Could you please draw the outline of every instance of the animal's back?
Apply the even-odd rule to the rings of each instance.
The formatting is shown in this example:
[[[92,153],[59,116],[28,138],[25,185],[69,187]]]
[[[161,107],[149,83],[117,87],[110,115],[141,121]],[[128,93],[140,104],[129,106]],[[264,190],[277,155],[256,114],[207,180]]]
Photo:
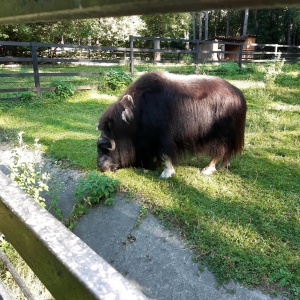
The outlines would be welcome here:
[[[137,97],[140,138],[143,144],[140,148],[148,154],[150,150],[154,153],[154,149],[169,149],[168,153],[172,159],[176,160],[177,155],[183,152],[201,152],[210,155],[220,152],[220,154],[225,152],[224,147],[230,148],[231,154],[240,153],[243,146],[244,124],[246,109],[246,102],[241,92],[226,81],[220,78],[211,76],[184,76],[158,72],[152,72],[141,77],[136,83],[137,94],[132,98]],[[161,155],[156,150],[155,157]]]

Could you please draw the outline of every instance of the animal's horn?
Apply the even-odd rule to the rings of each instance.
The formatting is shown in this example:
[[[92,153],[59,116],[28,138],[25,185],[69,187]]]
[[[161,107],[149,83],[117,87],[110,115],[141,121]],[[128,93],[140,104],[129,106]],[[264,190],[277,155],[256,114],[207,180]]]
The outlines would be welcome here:
[[[106,149],[110,150],[108,151],[114,151],[116,147],[115,141],[113,140],[109,140],[111,144],[111,147]]]
[[[103,148],[101,149],[106,149],[110,151],[114,151],[116,146],[114,140],[111,140],[105,137],[101,137],[101,135],[98,139],[97,143],[98,147]]]

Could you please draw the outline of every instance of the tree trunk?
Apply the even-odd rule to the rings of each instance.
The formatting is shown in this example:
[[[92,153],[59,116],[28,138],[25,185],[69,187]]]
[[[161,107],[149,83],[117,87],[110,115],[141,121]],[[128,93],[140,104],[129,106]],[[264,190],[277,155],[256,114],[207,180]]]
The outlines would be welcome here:
[[[227,10],[226,19],[226,30],[225,37],[228,37],[229,35],[230,20],[230,12],[231,11]]]
[[[202,12],[199,12],[199,39],[201,42],[202,38],[202,29],[203,31],[202,24],[203,22],[202,21],[203,17]]]
[[[208,40],[208,17],[209,19],[208,11],[205,11],[205,40]]]
[[[214,31],[214,35],[216,38],[217,34],[218,21],[219,15],[218,17],[218,12],[215,12],[215,18]]]
[[[196,31],[195,16],[195,12],[192,12],[192,19],[193,33],[193,40],[197,39],[196,38]]]
[[[255,32],[257,36],[258,24],[259,26],[258,17],[258,10],[255,10],[254,13],[255,28]]]
[[[189,40],[189,31],[187,31],[189,30],[185,31],[184,35],[184,39]],[[185,49],[188,50],[189,50],[190,46],[189,48],[189,42],[186,42],[185,45]]]
[[[291,35],[292,27],[291,14],[291,10],[289,9],[288,8],[286,13],[287,15],[286,21],[287,19],[286,24],[286,43],[287,45],[291,45]]]
[[[244,22],[243,29],[243,34],[242,34],[243,36],[247,35],[248,19],[249,14],[249,10],[248,8],[246,9],[245,10]]]

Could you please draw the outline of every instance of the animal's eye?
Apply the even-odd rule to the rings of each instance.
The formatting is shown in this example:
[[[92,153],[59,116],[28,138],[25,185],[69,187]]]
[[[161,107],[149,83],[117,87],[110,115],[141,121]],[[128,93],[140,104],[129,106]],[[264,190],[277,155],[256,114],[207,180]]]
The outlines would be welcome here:
[[[111,130],[106,126],[105,126],[102,131],[102,133],[107,133]]]
[[[111,121],[110,121],[106,122],[106,123],[103,129],[104,129],[103,131],[106,135],[110,136],[113,132],[113,122]]]
[[[109,120],[106,125],[108,126],[106,127],[110,130],[112,130],[113,126],[113,120]]]

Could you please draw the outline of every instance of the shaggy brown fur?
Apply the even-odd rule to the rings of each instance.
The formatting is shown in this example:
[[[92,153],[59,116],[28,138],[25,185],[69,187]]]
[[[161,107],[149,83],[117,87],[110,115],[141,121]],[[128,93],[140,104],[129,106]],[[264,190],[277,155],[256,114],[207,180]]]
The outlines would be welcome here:
[[[154,167],[166,157],[170,158],[170,162],[176,162],[179,155],[185,152],[194,153],[201,153],[209,155],[213,158],[220,158],[224,164],[228,163],[232,156],[241,152],[243,148],[246,113],[246,102],[241,91],[226,81],[218,77],[202,76],[187,76],[175,75],[154,71],[141,76],[131,85],[127,89],[118,101],[109,106],[100,119],[98,129],[102,131],[98,141],[98,166],[103,169],[103,162],[106,162],[107,169],[115,169],[133,166],[138,167],[150,168]],[[117,148],[113,151],[108,151],[107,142],[110,146],[112,140]]]

